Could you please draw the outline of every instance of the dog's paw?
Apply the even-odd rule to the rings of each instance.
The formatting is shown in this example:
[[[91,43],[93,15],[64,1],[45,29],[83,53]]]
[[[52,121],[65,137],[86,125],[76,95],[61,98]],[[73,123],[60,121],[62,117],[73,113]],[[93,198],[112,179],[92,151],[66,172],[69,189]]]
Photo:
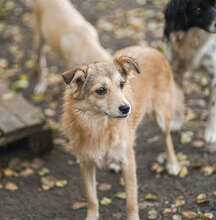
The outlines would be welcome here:
[[[171,131],[176,132],[181,130],[183,121],[183,118],[179,116],[180,117],[177,117],[173,118],[170,125],[171,129]]]
[[[111,163],[109,166],[109,170],[116,173],[116,174],[121,172],[121,168],[118,164],[114,163]]]
[[[127,220],[140,220],[139,215],[136,213],[132,214],[127,217]]]
[[[212,123],[210,124],[208,124],[208,126],[206,128],[204,137],[206,142],[209,143],[214,143],[216,146],[216,124]]]
[[[43,83],[38,83],[34,89],[34,93],[38,94],[42,94],[46,92],[47,89],[47,85]]]
[[[177,176],[179,174],[180,170],[179,164],[177,163],[173,164],[169,163],[166,165],[167,172],[171,175]]]
[[[216,143],[207,143],[207,148],[206,146],[207,151],[212,153],[216,153]]]

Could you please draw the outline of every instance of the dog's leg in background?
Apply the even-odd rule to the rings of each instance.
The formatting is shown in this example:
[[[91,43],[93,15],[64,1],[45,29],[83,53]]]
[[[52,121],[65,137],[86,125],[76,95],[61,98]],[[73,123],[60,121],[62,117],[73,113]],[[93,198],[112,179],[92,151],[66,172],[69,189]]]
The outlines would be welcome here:
[[[214,55],[215,59],[213,63],[214,63],[214,69],[213,78],[211,82],[211,90],[209,108],[209,116],[205,132],[205,140],[208,144],[210,146],[208,146],[210,151],[216,151],[216,62],[216,54]]]
[[[178,174],[180,171],[180,169],[175,152],[171,135],[171,131],[170,127],[172,115],[172,109],[169,104],[168,101],[171,100],[170,97],[166,97],[164,96],[159,100],[157,100],[161,103],[157,103],[157,104],[154,109],[155,109],[155,117],[158,125],[163,133],[165,137],[165,146],[167,157],[166,168],[169,174],[172,175],[178,175]],[[163,103],[160,102],[162,101]]]
[[[129,149],[128,147],[127,156],[127,162],[122,164],[122,169],[125,182],[126,191],[127,199],[127,219],[130,220],[139,220],[137,192],[137,183],[136,170],[135,153],[131,145]]]
[[[181,130],[184,118],[184,111],[185,107],[184,102],[184,96],[183,91],[175,82],[174,87],[174,92],[175,96],[174,100],[175,104],[174,107],[173,116],[171,122],[171,130],[174,131],[179,131]]]
[[[80,168],[84,181],[85,188],[88,206],[88,208],[86,220],[94,220],[99,219],[99,215],[98,204],[96,186],[96,173],[95,164],[92,162],[82,162],[84,163],[80,163]]]

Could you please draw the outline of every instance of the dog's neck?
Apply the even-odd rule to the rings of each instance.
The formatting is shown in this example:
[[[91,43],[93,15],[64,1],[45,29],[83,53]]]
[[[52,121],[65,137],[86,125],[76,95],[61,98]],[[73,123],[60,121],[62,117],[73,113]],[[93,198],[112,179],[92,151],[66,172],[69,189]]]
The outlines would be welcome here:
[[[199,28],[191,28],[187,31],[177,31],[170,33],[169,38],[165,38],[166,49],[166,53],[171,52],[172,56],[176,53],[180,59],[185,60],[189,60],[193,58],[199,49],[201,49],[205,44],[213,35]],[[169,58],[170,54],[166,54],[167,57],[170,62],[172,58]]]

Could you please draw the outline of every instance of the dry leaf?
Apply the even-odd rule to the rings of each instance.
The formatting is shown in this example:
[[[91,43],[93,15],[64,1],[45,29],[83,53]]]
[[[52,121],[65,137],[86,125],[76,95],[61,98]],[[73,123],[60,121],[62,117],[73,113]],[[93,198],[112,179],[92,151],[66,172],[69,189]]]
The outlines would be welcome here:
[[[3,171],[5,176],[9,176],[7,177],[13,176],[14,172],[12,169],[8,168],[5,168],[7,169],[3,169],[5,170]]]
[[[197,203],[202,203],[207,202],[207,195],[204,193],[203,193],[197,196]]]
[[[49,175],[50,176],[42,177],[41,180],[41,185],[42,189],[47,191],[48,190],[49,190],[55,186],[55,178],[53,176]]]
[[[57,181],[56,181],[55,185],[60,188],[61,188],[65,187],[68,183],[68,181],[66,180],[59,180]]]
[[[14,191],[18,190],[18,187],[15,183],[9,182],[5,184],[5,189],[10,191]]]
[[[179,215],[173,215],[172,218],[174,220],[182,220],[182,217]]]
[[[112,186],[111,185],[111,184],[104,183],[100,183],[98,187],[99,190],[104,191],[110,190]]]
[[[185,201],[180,199],[176,199],[175,202],[175,206],[177,207],[185,205]]]
[[[44,167],[45,168],[43,168],[39,171],[38,172],[39,176],[44,176],[50,174],[50,170],[49,169]]]
[[[158,213],[155,209],[151,209],[148,213],[148,219],[156,219],[158,217]]]
[[[2,94],[1,98],[3,99],[1,100],[9,101],[7,100],[12,100],[14,97],[14,93],[13,92],[10,92]]]
[[[188,175],[189,172],[188,171],[187,167],[183,166],[185,167],[182,167],[180,172],[179,175],[182,179],[183,178],[187,175]]]
[[[100,202],[101,205],[110,205],[112,202],[113,201],[109,198],[105,197],[104,196]]]
[[[212,220],[214,216],[213,215],[212,213],[204,213],[206,214],[201,214],[200,217],[201,220]]]
[[[196,217],[198,215],[194,212],[189,210],[190,211],[187,211],[183,212],[183,216],[187,218],[192,219]]]
[[[20,172],[20,175],[26,177],[30,175],[34,174],[34,170],[30,168],[27,168],[23,170]]]
[[[32,162],[31,166],[34,168],[36,168],[36,169],[41,167],[42,165],[43,167],[44,161],[43,160],[39,158],[35,158]]]
[[[192,142],[192,141],[194,134],[192,131],[185,131],[181,133],[181,143],[184,145]]]
[[[146,200],[156,200],[157,198],[157,196],[153,194],[149,193],[145,195],[144,198]]]
[[[74,211],[80,209],[87,207],[87,203],[83,202],[75,202],[72,206],[72,208]]]
[[[126,199],[127,197],[125,192],[121,192],[114,195],[116,198],[122,199]]]
[[[213,174],[214,170],[214,168],[210,166],[206,166],[206,167],[201,168],[201,171],[205,176],[209,176]]]
[[[125,186],[124,178],[122,176],[119,180],[119,183],[121,186]]]
[[[3,184],[1,182],[0,184],[0,189],[4,188],[3,187]]]

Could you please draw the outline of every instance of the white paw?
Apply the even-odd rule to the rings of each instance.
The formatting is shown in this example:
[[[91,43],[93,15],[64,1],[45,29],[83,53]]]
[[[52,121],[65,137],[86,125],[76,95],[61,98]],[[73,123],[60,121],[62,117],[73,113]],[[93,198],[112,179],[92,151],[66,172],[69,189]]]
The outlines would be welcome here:
[[[171,125],[171,130],[174,131],[180,131],[182,127],[183,119],[184,118],[180,116],[178,117],[174,117],[171,122],[170,127]]]
[[[206,128],[204,137],[206,142],[209,143],[216,143],[216,123],[210,123],[212,124],[208,124]]]
[[[166,165],[167,172],[171,175],[177,176],[179,174],[180,170],[179,164],[178,163],[174,164],[169,163],[169,164]]]
[[[45,93],[47,89],[47,85],[44,83],[39,83],[35,86],[34,91],[34,93],[39,94]]]
[[[119,165],[115,163],[111,163],[109,166],[109,169],[114,172],[117,173],[118,173],[122,170],[121,169]]]

